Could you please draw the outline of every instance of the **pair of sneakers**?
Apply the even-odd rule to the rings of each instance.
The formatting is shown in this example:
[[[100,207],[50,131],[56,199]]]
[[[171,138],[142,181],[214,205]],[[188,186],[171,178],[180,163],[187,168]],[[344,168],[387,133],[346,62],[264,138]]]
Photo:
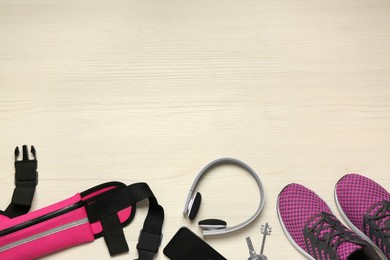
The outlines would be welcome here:
[[[339,180],[335,187],[335,201],[340,214],[350,229],[343,225],[332,213],[329,207],[319,196],[309,189],[299,184],[288,184],[281,192],[278,197],[277,207],[279,219],[286,236],[299,251],[309,259],[322,260],[363,260],[390,259],[390,193],[377,183],[366,177],[356,174],[347,174]]]

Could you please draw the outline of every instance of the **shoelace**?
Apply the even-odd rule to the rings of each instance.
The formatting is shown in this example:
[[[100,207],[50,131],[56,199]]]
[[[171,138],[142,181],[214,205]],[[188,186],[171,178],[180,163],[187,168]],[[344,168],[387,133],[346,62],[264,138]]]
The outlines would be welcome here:
[[[307,225],[312,227],[308,230],[319,240],[317,241],[322,241],[331,246],[335,248],[342,243],[346,241],[355,242],[359,241],[356,235],[349,230],[344,226],[343,226],[339,220],[332,215],[327,213],[323,212],[313,217],[309,223],[315,221],[318,217],[318,220],[312,224]]]
[[[304,229],[304,233],[306,245],[309,252],[313,255],[321,254],[320,259],[337,259],[337,249],[339,245],[345,242],[349,242],[362,245],[362,240],[356,235],[351,231],[346,228],[337,218],[332,215],[325,212],[321,212],[321,213],[314,216],[308,221]],[[317,251],[313,249],[317,247]]]
[[[377,204],[376,204],[368,211],[367,218],[370,221],[374,221],[376,227],[375,228],[376,230],[384,232],[383,233],[386,238],[390,238],[390,201],[383,201]]]
[[[390,201],[382,201],[382,202],[374,204],[367,213],[364,217],[364,232],[381,250],[389,259],[390,257]]]

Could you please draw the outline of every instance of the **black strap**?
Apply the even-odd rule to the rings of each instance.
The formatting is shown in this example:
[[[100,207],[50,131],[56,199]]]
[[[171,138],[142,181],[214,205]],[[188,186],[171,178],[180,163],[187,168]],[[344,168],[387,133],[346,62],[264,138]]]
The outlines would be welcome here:
[[[101,220],[102,227],[104,231],[104,238],[106,243],[109,250],[110,255],[113,256],[124,252],[128,252],[129,250],[124,234],[123,229],[121,223],[117,214],[112,214],[106,218]]]
[[[145,183],[136,183],[123,188],[118,188],[108,193],[107,195],[96,201],[86,205],[86,209],[88,217],[91,223],[98,221],[101,221],[103,227],[104,237],[109,250],[110,254],[113,255],[129,251],[127,245],[119,220],[117,216],[117,212],[130,206],[135,204],[140,201],[147,198],[149,199],[149,210],[139,237],[139,241],[137,245],[137,249],[139,254],[139,260],[149,260],[153,259],[157,252],[161,242],[162,236],[162,227],[164,219],[164,210],[158,203],[149,186]]]
[[[153,197],[149,197],[149,204],[150,204],[147,217],[146,218],[138,240],[137,248],[139,256],[138,260],[152,260],[157,253],[162,240],[162,227],[164,219],[164,211],[162,207],[158,205],[157,200]]]
[[[29,158],[29,153],[26,145],[23,145],[23,153],[22,160],[17,160],[20,153],[19,147],[15,147],[15,188],[13,193],[12,200],[10,204],[5,211],[5,215],[12,218],[25,214],[30,210],[38,179],[37,167],[36,152],[34,146],[31,146],[31,152],[34,158],[32,159]]]

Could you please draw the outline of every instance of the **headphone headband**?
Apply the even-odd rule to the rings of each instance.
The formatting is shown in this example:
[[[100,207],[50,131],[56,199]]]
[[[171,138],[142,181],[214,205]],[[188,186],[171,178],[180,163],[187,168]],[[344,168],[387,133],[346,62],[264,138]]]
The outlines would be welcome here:
[[[200,172],[196,177],[190,189],[186,200],[185,207],[183,213],[186,215],[188,212],[188,207],[192,196],[197,185],[202,177],[211,169],[221,165],[228,164],[232,164],[244,169],[254,178],[256,182],[259,189],[260,195],[260,199],[258,207],[253,215],[245,221],[239,224],[230,227],[226,227],[222,229],[216,229],[206,230],[202,232],[203,236],[209,236],[213,235],[224,234],[235,231],[244,227],[253,221],[259,215],[263,208],[265,203],[265,194],[264,189],[262,183],[260,179],[256,173],[250,166],[243,162],[237,159],[233,158],[221,158],[213,161],[206,165]]]

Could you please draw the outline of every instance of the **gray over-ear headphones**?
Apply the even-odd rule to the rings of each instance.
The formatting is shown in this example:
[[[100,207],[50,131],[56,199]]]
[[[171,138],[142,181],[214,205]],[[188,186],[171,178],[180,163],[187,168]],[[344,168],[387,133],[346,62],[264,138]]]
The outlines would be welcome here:
[[[192,221],[195,217],[199,209],[201,201],[201,194],[197,191],[194,195],[194,191],[201,178],[211,169],[218,166],[225,164],[232,164],[240,167],[247,171],[255,180],[258,186],[260,194],[260,201],[258,207],[253,215],[248,219],[240,224],[234,226],[228,227],[225,221],[216,219],[208,219],[200,221],[199,225],[204,231],[202,232],[203,236],[208,236],[215,235],[224,234],[235,231],[244,227],[253,221],[260,213],[264,205],[265,201],[265,194],[262,183],[260,179],[254,170],[245,163],[237,159],[231,158],[221,158],[211,162],[203,168],[199,174],[196,177],[189,191],[186,201],[183,213],[184,215],[189,217]]]

